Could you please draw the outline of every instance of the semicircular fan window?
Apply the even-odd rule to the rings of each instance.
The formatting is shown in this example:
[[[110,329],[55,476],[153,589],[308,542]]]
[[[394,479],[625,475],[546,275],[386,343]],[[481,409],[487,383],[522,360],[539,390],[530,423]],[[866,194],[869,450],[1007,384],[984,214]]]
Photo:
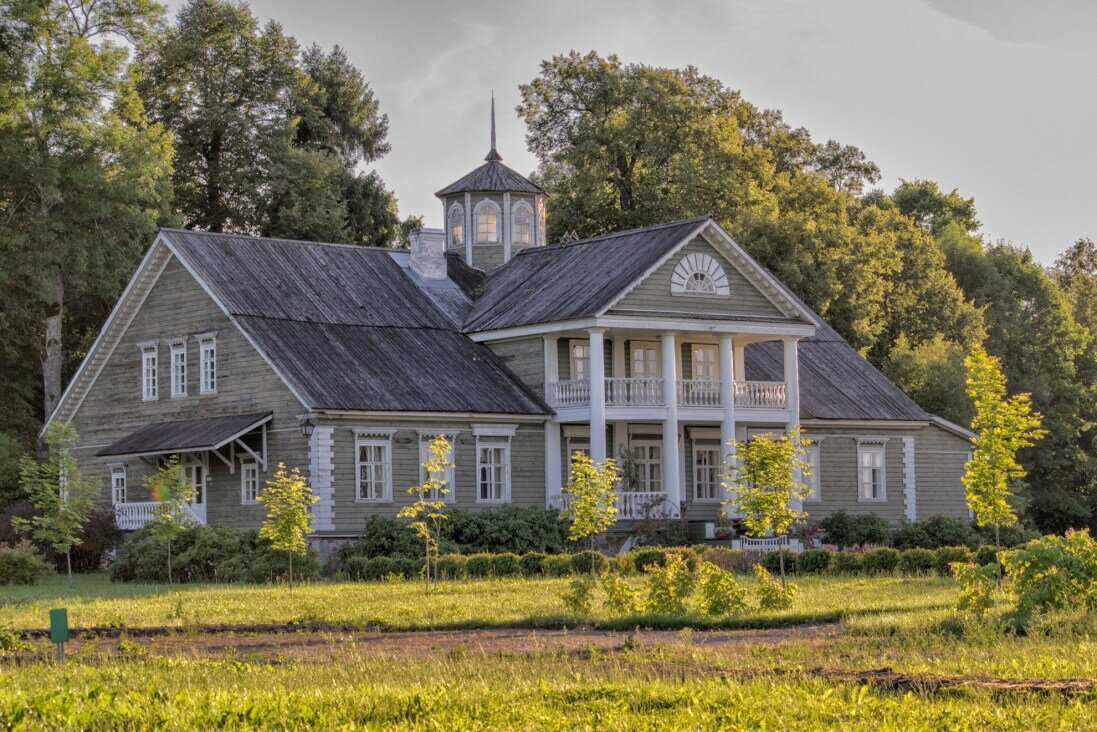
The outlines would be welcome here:
[[[683,257],[673,271],[671,278],[671,293],[678,294],[705,296],[726,297],[731,293],[725,271],[715,258],[707,254],[694,252]]]

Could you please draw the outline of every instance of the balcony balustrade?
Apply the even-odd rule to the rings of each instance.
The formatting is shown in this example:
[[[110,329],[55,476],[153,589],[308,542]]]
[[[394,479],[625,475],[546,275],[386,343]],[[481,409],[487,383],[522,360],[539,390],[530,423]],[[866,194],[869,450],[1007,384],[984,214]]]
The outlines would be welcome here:
[[[664,405],[663,392],[663,379],[607,377],[605,381],[605,405],[610,406],[660,406]],[[735,407],[747,409],[783,409],[788,407],[787,385],[783,382],[751,381],[734,381]],[[676,381],[678,408],[720,408],[720,382],[688,379],[681,379]],[[590,380],[551,381],[549,391],[551,402],[556,408],[583,407],[590,405]]]

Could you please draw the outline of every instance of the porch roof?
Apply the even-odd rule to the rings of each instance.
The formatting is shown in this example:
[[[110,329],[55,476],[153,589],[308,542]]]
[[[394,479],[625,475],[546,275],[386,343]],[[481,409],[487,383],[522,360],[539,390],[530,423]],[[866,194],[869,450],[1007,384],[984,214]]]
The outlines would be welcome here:
[[[158,455],[181,452],[197,452],[218,449],[270,421],[272,417],[272,412],[254,413],[155,423],[144,426],[125,436],[96,454],[101,457],[141,456]]]

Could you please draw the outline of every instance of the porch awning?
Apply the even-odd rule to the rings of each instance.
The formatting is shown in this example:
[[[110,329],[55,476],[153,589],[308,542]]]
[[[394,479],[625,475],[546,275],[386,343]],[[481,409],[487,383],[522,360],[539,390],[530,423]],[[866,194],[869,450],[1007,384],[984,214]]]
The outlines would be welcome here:
[[[148,456],[176,453],[217,450],[270,421],[272,417],[272,412],[254,413],[158,423],[146,425],[120,439],[96,454],[101,457]]]

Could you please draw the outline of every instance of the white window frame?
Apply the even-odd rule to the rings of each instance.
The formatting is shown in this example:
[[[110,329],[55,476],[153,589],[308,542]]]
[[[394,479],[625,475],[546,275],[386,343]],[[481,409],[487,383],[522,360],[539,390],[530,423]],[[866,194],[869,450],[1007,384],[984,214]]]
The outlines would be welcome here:
[[[805,453],[805,459],[809,467],[809,475],[801,477],[802,482],[806,485],[809,491],[803,502],[811,502],[816,503],[822,501],[821,490],[821,446],[819,442],[813,440],[811,444],[804,447]]]
[[[195,337],[199,344],[199,378],[200,386],[199,393],[203,395],[215,394],[217,390],[217,359],[216,336],[212,334],[203,334]]]
[[[662,378],[661,369],[661,343],[654,341],[630,341],[629,346],[629,371],[631,378],[657,379]],[[645,370],[650,366],[654,369],[653,373],[636,374],[637,356],[641,351],[644,355],[643,361]],[[648,350],[652,355],[652,362],[648,364]]]
[[[110,466],[111,482],[111,492],[112,504],[117,505],[126,503],[128,490],[126,465],[122,464],[114,464]]]
[[[158,399],[158,347],[156,341],[140,344],[141,359],[142,401],[154,401]]]
[[[445,482],[448,491],[444,498],[445,503],[457,503],[455,478],[456,472],[457,431],[444,430],[431,431],[427,430],[419,430],[419,467],[420,485],[424,484],[428,478],[424,463],[430,459],[430,453],[429,449],[431,441],[438,436],[445,436],[449,441],[451,446],[450,457],[450,464],[446,469],[445,474],[442,478]],[[421,493],[420,495],[427,500],[439,500],[437,494],[427,495]]]
[[[170,397],[187,397],[187,356],[186,339],[170,341]]]
[[[512,206],[511,223],[512,230],[511,235],[513,244],[532,245],[534,242],[534,214],[533,209],[525,200],[520,200]],[[526,217],[526,226],[528,237],[524,239],[520,239],[517,234],[520,230],[520,217]]]
[[[259,467],[258,463],[254,461],[241,462],[240,468],[241,486],[241,505],[253,505],[258,503],[258,496],[261,490]],[[249,483],[253,483],[254,491],[249,497]]]
[[[859,502],[886,502],[887,498],[886,483],[886,440],[863,439],[858,441],[857,460],[857,494]],[[871,478],[866,481],[866,476],[872,474],[865,472],[879,470],[878,490],[876,495],[866,495],[865,486],[871,486]],[[879,465],[864,466],[864,459],[868,456],[879,456]]]
[[[691,344],[691,375],[693,380],[714,382],[719,381],[719,356],[717,346],[712,344]],[[705,369],[710,371],[706,374],[698,374],[698,364],[703,365]],[[698,358],[698,353],[711,354],[711,358],[707,360]]]
[[[571,380],[590,380],[590,343],[586,340],[575,339],[569,341],[569,356]],[[577,349],[585,349],[585,352],[577,352]]]
[[[640,492],[649,492],[656,493],[665,491],[662,481],[662,465],[665,458],[665,451],[661,440],[649,440],[639,439],[630,441],[629,448],[634,449],[640,448],[642,454],[638,462],[641,468],[640,485]],[[659,459],[651,458],[649,449],[654,447],[659,449]]]
[[[695,444],[693,448],[693,500],[697,503],[719,503],[722,499],[722,487],[720,477],[720,471],[722,464],[721,449],[720,445]],[[701,496],[699,492],[701,470],[712,471],[712,496]],[[703,453],[712,453],[715,457],[714,464],[702,466],[699,461]]]
[[[682,257],[671,274],[671,295],[678,296],[712,298],[726,298],[730,296],[730,286],[724,267],[711,255],[700,252],[692,252]],[[705,290],[692,289],[690,284],[696,277],[707,285]]]
[[[565,436],[565,458],[564,479],[565,483],[570,482],[570,473],[571,469],[572,455],[577,451],[582,453],[588,457],[591,455],[590,440],[589,435],[585,436]]]
[[[477,461],[476,502],[483,504],[505,504],[511,502],[511,442],[509,438],[486,437],[476,437]],[[484,497],[485,469],[490,470],[500,469],[500,473],[497,496]],[[485,452],[491,452],[493,457],[498,457],[499,461],[485,462]],[[494,478],[488,478],[488,484],[496,488]]]
[[[447,215],[447,235],[448,245],[451,247],[463,246],[465,242],[467,234],[465,230],[464,209],[460,203],[455,202],[449,208]],[[460,238],[454,237],[454,227],[457,226],[460,232]]]
[[[490,199],[485,199],[478,203],[474,209],[473,222],[475,229],[475,235],[474,244],[479,245],[489,245],[502,243],[501,228],[502,222],[501,209],[499,205]],[[482,239],[480,231],[480,217],[482,210],[490,208],[495,218],[495,238],[491,239]]]
[[[392,487],[393,455],[392,436],[396,430],[356,430],[355,437],[355,501],[359,503],[391,503],[393,499]],[[370,496],[363,493],[362,469],[364,465],[379,467],[382,472],[380,491],[379,495]],[[362,461],[362,448],[383,449],[383,459],[379,461],[372,460]]]

